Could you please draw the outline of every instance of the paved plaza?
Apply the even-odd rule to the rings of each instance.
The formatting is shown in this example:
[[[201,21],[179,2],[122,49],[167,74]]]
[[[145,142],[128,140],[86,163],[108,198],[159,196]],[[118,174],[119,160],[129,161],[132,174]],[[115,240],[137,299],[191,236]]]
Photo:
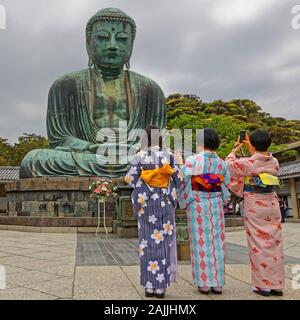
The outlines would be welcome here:
[[[137,239],[119,239],[112,235],[106,238],[104,234],[96,236],[92,234],[70,234],[32,233],[0,230],[0,266],[5,266],[6,278],[6,290],[0,290],[0,300],[15,299],[39,300],[50,299],[123,299],[127,300],[144,299],[144,291],[139,285],[139,272],[137,250]],[[292,269],[294,265],[300,265],[300,224],[287,223],[283,226],[284,232],[284,244],[286,259],[286,285],[284,297],[263,298],[251,292],[250,273],[246,244],[246,240],[243,230],[226,232],[226,285],[222,296],[209,295],[205,296],[198,293],[192,281],[190,261],[179,262],[179,281],[167,290],[166,299],[184,300],[188,299],[193,300],[228,299],[236,300],[243,299],[300,299],[300,290],[292,290]]]

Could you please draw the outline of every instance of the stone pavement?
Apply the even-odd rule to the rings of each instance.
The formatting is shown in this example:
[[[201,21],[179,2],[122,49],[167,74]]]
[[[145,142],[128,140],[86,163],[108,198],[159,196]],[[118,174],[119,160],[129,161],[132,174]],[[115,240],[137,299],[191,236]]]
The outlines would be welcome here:
[[[0,267],[4,265],[6,272],[6,290],[0,290],[0,300],[17,299],[43,300],[48,299],[123,299],[128,300],[145,299],[143,290],[139,285],[139,272],[137,252],[137,239],[118,239],[113,236],[106,237],[102,234],[96,238],[94,234],[55,234],[27,233],[11,231],[0,231]],[[300,263],[300,224],[284,224],[284,245],[286,257],[286,283],[285,294],[283,298],[278,297],[264,298],[256,295],[251,291],[250,278],[246,245],[246,239],[243,231],[227,232],[226,237],[226,285],[222,296],[204,296],[199,294],[193,285],[189,261],[179,263],[179,281],[168,289],[166,299],[184,300],[188,299],[193,300],[230,299],[234,300],[247,299],[300,299],[300,290],[292,290],[292,267]]]

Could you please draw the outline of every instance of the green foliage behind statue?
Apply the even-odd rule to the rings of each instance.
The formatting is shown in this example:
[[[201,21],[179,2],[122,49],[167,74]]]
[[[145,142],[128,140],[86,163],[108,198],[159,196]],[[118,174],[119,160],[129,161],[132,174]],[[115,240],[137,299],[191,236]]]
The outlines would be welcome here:
[[[262,108],[253,101],[245,99],[237,99],[226,102],[221,100],[216,100],[210,103],[204,102],[195,95],[172,94],[166,99],[168,123],[168,129],[173,129],[177,128],[184,129],[201,129],[207,127],[212,127],[216,129],[221,137],[222,141],[219,151],[220,157],[225,157],[231,150],[238,134],[242,130],[252,131],[258,128],[263,128],[270,132],[273,142],[271,149],[274,152],[283,150],[286,144],[300,139],[300,120],[292,120],[288,121],[283,118],[274,118],[268,113],[263,112]],[[195,150],[195,137],[193,137],[193,146]]]

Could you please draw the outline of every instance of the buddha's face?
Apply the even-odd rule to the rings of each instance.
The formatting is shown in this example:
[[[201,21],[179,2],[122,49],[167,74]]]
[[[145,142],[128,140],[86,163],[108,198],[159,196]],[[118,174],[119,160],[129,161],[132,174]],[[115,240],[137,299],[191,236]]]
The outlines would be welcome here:
[[[88,46],[89,54],[95,64],[99,66],[104,66],[119,67],[124,66],[128,62],[130,58],[132,53],[133,45],[132,33],[133,31],[131,26],[129,23],[117,21],[99,21],[94,24],[92,31],[91,40]]]

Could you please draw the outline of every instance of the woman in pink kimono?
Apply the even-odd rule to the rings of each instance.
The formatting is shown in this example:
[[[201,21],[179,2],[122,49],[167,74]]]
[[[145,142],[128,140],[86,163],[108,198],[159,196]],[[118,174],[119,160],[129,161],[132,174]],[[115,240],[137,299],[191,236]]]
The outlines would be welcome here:
[[[278,183],[278,177],[279,165],[277,160],[267,151],[271,144],[271,138],[267,132],[260,130],[256,130],[243,142],[247,147],[251,153],[251,157],[243,158],[237,158],[236,153],[241,149],[242,145],[239,141],[232,153],[227,157],[226,161],[231,174],[231,190],[240,196],[244,198],[244,221],[248,244],[252,278],[252,284],[254,292],[263,296],[276,295],[283,295],[284,283],[284,257],[282,239],[281,216],[278,198],[274,190],[274,186]]]

